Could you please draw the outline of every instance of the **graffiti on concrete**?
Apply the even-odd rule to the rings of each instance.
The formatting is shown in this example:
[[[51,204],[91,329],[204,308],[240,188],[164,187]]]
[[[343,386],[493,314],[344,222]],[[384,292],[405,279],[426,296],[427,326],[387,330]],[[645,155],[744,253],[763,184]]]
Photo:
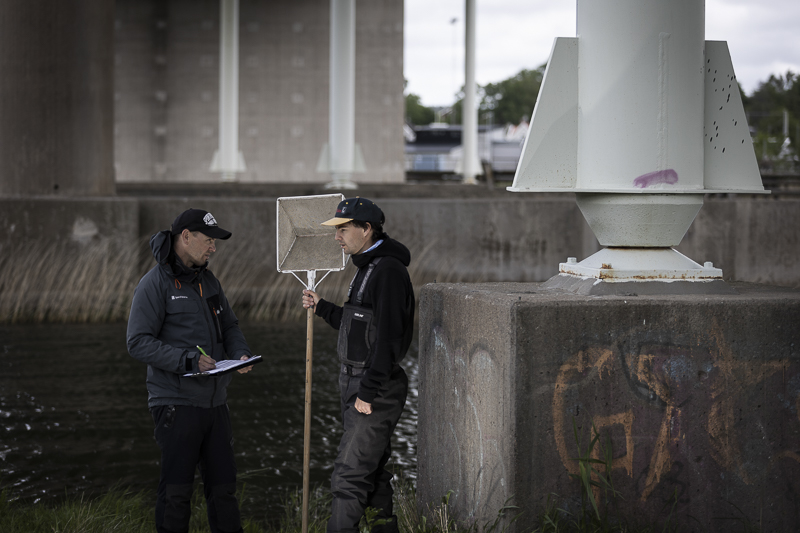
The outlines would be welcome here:
[[[592,405],[592,411],[602,411],[605,404],[611,412],[583,413],[599,432],[608,431],[625,438],[614,438],[615,456],[611,468],[621,470],[637,483],[638,497],[644,503],[663,480],[704,461],[706,452],[723,472],[735,474],[744,484],[752,484],[755,476],[763,476],[763,467],[781,459],[800,462],[800,455],[770,434],[759,415],[747,416],[754,407],[747,402],[762,397],[767,402],[767,391],[788,410],[787,416],[800,420],[800,386],[785,382],[790,360],[746,357],[726,341],[718,325],[708,334],[678,343],[659,341],[677,337],[674,332],[662,337],[642,325],[618,337],[624,339],[615,345],[587,346],[561,365],[556,380],[552,403],[555,443],[559,455],[568,472],[578,474],[578,464],[572,446],[573,434],[572,418],[579,416],[582,405]],[[598,393],[609,401],[597,402]],[[671,479],[676,486],[682,485],[677,479]],[[743,420],[754,421],[751,428]],[[761,462],[753,457],[768,457]],[[798,375],[795,369],[787,375]]]
[[[455,450],[458,455],[457,463],[450,461],[458,470],[453,477],[457,487],[451,501],[455,503],[464,489],[471,492],[464,502],[468,507],[467,518],[473,518],[479,514],[481,506],[506,501],[509,497],[505,462],[501,459],[503,446],[507,439],[501,424],[506,415],[507,402],[494,403],[496,393],[502,395],[503,391],[498,391],[497,383],[501,382],[501,367],[485,347],[476,346],[470,351],[454,347],[440,326],[433,329],[433,350],[432,357],[444,363],[440,368],[442,373],[436,377],[436,387],[442,392],[437,401],[446,403],[452,410],[453,416],[442,421],[435,437],[439,450],[449,455]],[[450,490],[452,486],[442,488]]]

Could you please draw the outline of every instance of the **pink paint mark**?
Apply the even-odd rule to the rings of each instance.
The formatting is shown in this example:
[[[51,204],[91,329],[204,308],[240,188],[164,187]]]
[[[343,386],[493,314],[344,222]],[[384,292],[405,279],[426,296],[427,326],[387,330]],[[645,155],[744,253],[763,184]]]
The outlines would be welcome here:
[[[647,188],[651,186],[664,183],[669,184],[674,184],[678,182],[678,174],[672,169],[665,169],[667,170],[656,171],[645,174],[638,177],[633,181],[633,185],[638,188]]]

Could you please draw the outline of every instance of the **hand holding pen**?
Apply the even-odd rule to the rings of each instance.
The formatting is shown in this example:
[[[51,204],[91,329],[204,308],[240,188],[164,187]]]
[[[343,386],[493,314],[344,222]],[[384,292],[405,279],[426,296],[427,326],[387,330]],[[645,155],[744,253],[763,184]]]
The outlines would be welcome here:
[[[198,345],[197,347],[201,354],[200,358],[198,360],[198,368],[200,372],[206,372],[212,370],[216,368],[216,361],[206,354],[204,350]]]

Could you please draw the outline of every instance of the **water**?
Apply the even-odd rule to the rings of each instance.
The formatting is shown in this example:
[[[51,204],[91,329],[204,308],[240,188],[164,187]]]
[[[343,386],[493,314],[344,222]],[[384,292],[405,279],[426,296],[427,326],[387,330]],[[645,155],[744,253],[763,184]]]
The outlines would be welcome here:
[[[79,325],[0,325],[0,486],[10,489],[12,496],[30,502],[52,503],[67,495],[102,493],[114,485],[154,493],[158,481],[160,452],[153,438],[153,423],[148,410],[145,383],[146,366],[130,357],[125,346],[125,324]],[[267,519],[281,513],[281,501],[288,490],[302,488],[302,472],[306,331],[305,323],[241,325],[252,350],[266,359],[246,375],[236,374],[228,390],[239,477],[246,485],[243,514]],[[311,484],[328,485],[341,431],[335,347],[336,331],[317,319],[315,323],[310,474]],[[410,379],[408,403],[393,440],[393,470],[412,480],[416,477],[417,349],[415,342],[403,364]]]

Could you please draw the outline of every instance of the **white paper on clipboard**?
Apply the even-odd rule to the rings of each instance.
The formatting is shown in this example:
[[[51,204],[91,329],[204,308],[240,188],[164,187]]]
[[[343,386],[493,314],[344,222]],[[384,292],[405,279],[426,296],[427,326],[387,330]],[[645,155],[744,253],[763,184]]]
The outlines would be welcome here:
[[[217,361],[215,364],[216,368],[205,372],[189,373],[183,374],[183,377],[217,376],[220,376],[241,368],[253,365],[262,361],[262,356],[258,355],[259,356],[253,356],[246,360],[227,360]]]

